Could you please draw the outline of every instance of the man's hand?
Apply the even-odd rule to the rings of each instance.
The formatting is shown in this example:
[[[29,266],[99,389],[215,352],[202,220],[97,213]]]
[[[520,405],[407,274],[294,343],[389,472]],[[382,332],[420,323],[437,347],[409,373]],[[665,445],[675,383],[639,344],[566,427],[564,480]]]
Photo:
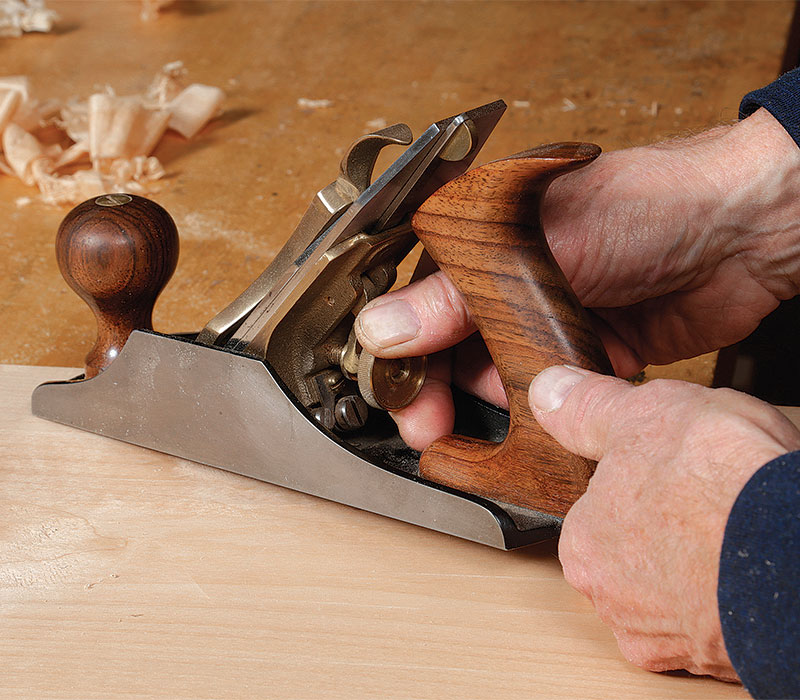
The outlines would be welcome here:
[[[540,424],[568,450],[599,461],[587,491],[566,515],[559,544],[559,554],[567,581],[592,601],[602,619],[612,628],[624,657],[635,664],[654,671],[682,669],[730,680],[736,679],[722,640],[716,593],[721,546],[727,518],[738,495],[753,473],[771,459],[800,447],[800,432],[774,408],[752,397],[727,389],[713,390],[678,381],[660,380],[636,387],[622,380],[557,365],[540,373],[529,389],[531,407]]]
[[[734,126],[722,126],[688,139],[610,153],[591,166],[555,180],[543,202],[542,219],[553,253],[582,303],[601,319],[600,332],[619,376],[630,376],[646,364],[664,364],[725,347],[749,335],[778,302],[800,293],[800,206],[793,193],[800,184],[800,151],[782,126],[764,109]]]
[[[800,278],[800,176],[800,150],[768,112],[761,110],[735,126],[720,127],[690,139],[606,154],[587,167],[556,179],[543,199],[542,220],[552,251],[583,304],[594,311],[597,330],[619,377],[632,375],[647,363],[667,363],[726,346],[748,335],[781,300],[796,295]],[[362,346],[379,357],[399,357],[435,353],[461,342],[476,330],[462,296],[442,273],[434,273],[399,291],[381,297],[367,305],[358,318],[355,328]],[[431,381],[413,405],[394,415],[406,442],[419,449],[452,429],[452,405],[448,389],[450,381],[498,405],[504,405],[504,393],[490,359],[477,342],[458,349],[456,356],[436,357],[431,364]]]
[[[728,345],[748,335],[779,301],[798,294],[800,280],[800,151],[781,126],[764,109],[745,120],[683,141],[610,153],[582,170],[557,178],[545,196],[541,218],[553,253],[583,304],[594,311],[598,330],[618,375],[630,376],[647,363],[665,363]],[[773,457],[800,448],[800,433],[774,409],[746,395],[664,380],[635,388],[622,380],[557,366],[543,371],[531,385],[531,407],[542,426],[571,451],[600,461],[587,491],[566,516],[559,549],[567,580],[589,597],[615,633],[626,658],[653,671],[678,668],[735,679],[722,639],[716,597],[720,551],[726,521],[737,495],[753,473]],[[405,441],[420,450],[453,428],[451,382],[501,406],[506,402],[496,369],[477,335],[462,296],[442,273],[433,273],[404,289],[381,297],[364,307],[355,325],[360,344],[382,358],[430,354],[429,380],[411,405],[393,415]]]

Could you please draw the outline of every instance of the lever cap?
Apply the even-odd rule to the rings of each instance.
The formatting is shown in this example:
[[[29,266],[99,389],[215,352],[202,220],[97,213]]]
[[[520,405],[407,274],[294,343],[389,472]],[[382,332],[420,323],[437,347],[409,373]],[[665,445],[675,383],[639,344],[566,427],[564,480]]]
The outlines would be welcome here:
[[[86,358],[85,378],[94,377],[109,365],[121,350],[133,329],[152,329],[152,312],[157,298],[175,270],[179,251],[178,233],[172,218],[161,206],[147,199],[132,194],[108,194],[85,201],[69,212],[59,227],[56,240],[57,261],[63,277],[71,288],[84,300],[94,313],[97,321],[97,340]]]

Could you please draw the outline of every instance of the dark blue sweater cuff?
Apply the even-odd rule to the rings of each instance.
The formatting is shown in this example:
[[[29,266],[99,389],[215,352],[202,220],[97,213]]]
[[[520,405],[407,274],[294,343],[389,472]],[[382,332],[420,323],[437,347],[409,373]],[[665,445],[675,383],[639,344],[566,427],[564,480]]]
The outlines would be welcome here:
[[[758,108],[765,107],[785,129],[800,147],[800,67],[788,72],[766,87],[751,92],[744,97],[740,105],[739,118],[743,119],[755,112]]]
[[[800,452],[792,452],[768,463],[755,474],[740,493],[728,519],[721,554],[718,590],[718,601],[724,641],[732,663],[748,691],[756,698],[800,698]]]

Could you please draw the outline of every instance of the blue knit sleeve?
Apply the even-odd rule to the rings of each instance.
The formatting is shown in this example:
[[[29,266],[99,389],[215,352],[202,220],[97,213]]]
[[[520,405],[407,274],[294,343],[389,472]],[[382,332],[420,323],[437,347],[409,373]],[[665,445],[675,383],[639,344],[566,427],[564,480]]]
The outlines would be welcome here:
[[[767,109],[786,130],[800,147],[800,68],[795,68],[767,86],[749,93],[741,100],[739,115],[741,119],[745,118],[761,107]]]
[[[727,522],[720,563],[718,598],[724,641],[732,663],[748,691],[756,698],[800,698],[800,452],[792,452],[768,463],[751,478],[738,497]]]

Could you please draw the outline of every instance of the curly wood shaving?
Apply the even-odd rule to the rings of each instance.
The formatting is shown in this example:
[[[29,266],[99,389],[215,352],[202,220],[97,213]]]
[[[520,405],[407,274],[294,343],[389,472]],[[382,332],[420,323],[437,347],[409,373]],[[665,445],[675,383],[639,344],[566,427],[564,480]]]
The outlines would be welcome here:
[[[3,150],[8,164],[16,175],[26,184],[33,185],[36,181],[34,175],[33,167],[36,162],[47,160],[49,155],[56,155],[48,151],[34,136],[23,129],[19,125],[11,123],[3,132],[2,141]]]
[[[27,77],[23,76],[9,76],[5,77],[0,77],[0,90],[12,90],[20,92],[23,100],[26,101],[30,98],[29,91],[29,82]]]
[[[0,172],[10,176],[14,176],[15,174],[6,161],[4,157],[0,154]]]
[[[57,176],[50,173],[41,173],[37,181],[44,200],[54,204],[69,204],[112,191],[125,191],[135,193],[146,193],[145,185],[162,177],[166,173],[156,157],[138,156],[132,159],[120,159],[111,163],[106,174],[93,170],[80,170],[69,176]]]
[[[79,100],[75,98],[71,98],[62,106],[56,123],[67,135],[72,140],[76,142],[88,141],[88,102]]]
[[[149,155],[165,132],[170,118],[169,111],[148,109],[139,96],[121,97],[105,94],[94,94],[88,100],[88,137],[90,158],[101,171],[107,163],[118,158],[132,158],[138,155]]]
[[[84,162],[88,165],[91,165],[89,154],[88,140],[84,140],[73,144],[62,152],[54,164],[53,169],[56,171],[63,168],[77,163]]]
[[[118,96],[109,88],[82,101],[74,98],[63,104],[52,101],[39,102],[31,97],[27,79],[19,76],[0,79],[0,173],[16,176],[27,184],[38,186],[44,201],[56,204],[74,203],[103,192],[114,191],[146,192],[146,185],[165,176],[163,165],[151,154],[168,127],[190,139],[219,112],[224,93],[216,87],[194,84],[184,87],[182,79],[186,72],[181,62],[165,65],[145,95]],[[61,145],[52,143],[52,127],[59,129],[62,136]],[[39,131],[48,128],[43,134],[51,134],[40,139]],[[71,172],[59,172],[68,167]]]
[[[44,0],[0,0],[0,37],[18,37],[27,32],[50,32],[57,17],[55,12],[46,8]]]
[[[150,85],[145,94],[145,98],[148,105],[163,108],[167,107],[184,88],[184,79],[188,71],[182,61],[174,61],[163,66]]]
[[[34,131],[44,126],[58,115],[61,104],[58,100],[52,100],[41,101],[29,98],[27,101],[23,100],[13,117],[13,121],[29,131]]]
[[[43,199],[51,204],[71,204],[103,194],[109,191],[106,186],[100,173],[92,170],[80,170],[71,175],[61,177],[48,173],[42,174],[37,183]]]
[[[169,104],[171,116],[167,125],[189,140],[198,133],[207,122],[211,120],[218,111],[224,98],[224,94],[222,90],[216,87],[199,84],[192,84],[179,93]]]
[[[13,115],[14,115],[22,101],[22,97],[21,93],[15,90],[0,90],[0,132],[2,132],[10,122]]]

